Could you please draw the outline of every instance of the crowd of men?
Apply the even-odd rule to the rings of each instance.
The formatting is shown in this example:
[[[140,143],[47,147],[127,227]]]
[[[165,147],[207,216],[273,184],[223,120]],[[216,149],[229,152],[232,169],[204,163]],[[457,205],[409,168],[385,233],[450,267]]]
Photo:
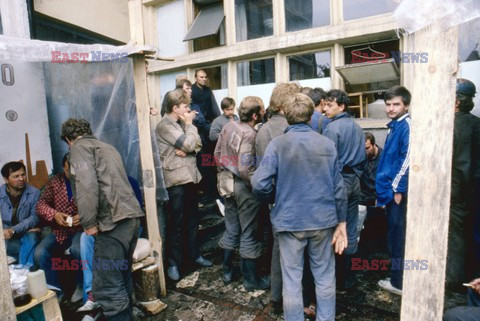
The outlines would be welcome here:
[[[199,190],[224,207],[225,231],[218,244],[223,249],[222,280],[227,284],[235,280],[234,256],[239,253],[244,288],[248,291],[271,288],[271,301],[277,310],[283,310],[285,320],[301,320],[305,317],[318,320],[335,320],[335,288],[352,289],[356,283],[352,260],[357,252],[362,227],[373,215],[386,215],[388,252],[391,260],[404,260],[411,123],[409,111],[412,96],[406,87],[396,85],[384,92],[386,116],[390,119],[384,148],[379,147],[371,133],[365,133],[349,114],[349,97],[344,91],[301,88],[297,83],[280,83],[274,88],[267,108],[260,97],[248,96],[242,100],[235,115],[236,102],[227,96],[221,101],[221,115],[204,71],[197,70],[194,85],[185,77],[178,77],[175,89],[166,93],[162,108],[162,118],[155,130],[169,200],[166,205],[166,258],[168,278],[176,282],[194,265],[208,267],[213,263],[201,255],[197,238]],[[0,169],[6,183],[0,189],[0,207],[7,253],[25,265],[37,265],[45,271],[48,285],[62,297],[63,289],[52,263],[55,257],[67,253],[87,264],[80,271],[72,301],[83,300],[84,321],[96,320],[101,312],[110,320],[132,320],[132,257],[137,241],[142,211],[138,187],[126,174],[121,156],[114,147],[95,138],[88,122],[82,119],[69,119],[62,126],[62,138],[71,150],[62,160],[63,172],[51,178],[41,193],[26,182],[25,166],[19,162],[9,162]],[[476,88],[470,81],[458,78],[456,90],[452,175],[452,187],[446,284],[453,289],[480,271],[472,257],[480,257],[476,240],[480,239],[477,196],[480,189],[480,119],[471,114]],[[445,320],[466,320],[474,314],[479,319],[480,280],[470,282],[469,303],[478,308],[460,307],[446,313]],[[403,269],[391,269],[390,277],[378,282],[380,289],[402,295]],[[91,264],[97,260],[127,262],[127,269],[92,269]],[[270,275],[260,275],[259,257],[271,257]],[[40,223],[50,225],[52,233],[39,239]]]

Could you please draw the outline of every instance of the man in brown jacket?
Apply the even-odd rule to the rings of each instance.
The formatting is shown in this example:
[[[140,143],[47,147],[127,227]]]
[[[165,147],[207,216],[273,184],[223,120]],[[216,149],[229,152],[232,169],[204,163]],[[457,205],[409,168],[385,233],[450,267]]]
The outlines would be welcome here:
[[[244,98],[239,107],[239,122],[231,122],[224,126],[220,134],[215,150],[214,156],[220,171],[219,178],[219,185],[230,186],[230,192],[220,191],[225,198],[225,223],[226,229],[219,243],[220,247],[224,249],[223,270],[224,274],[223,279],[226,284],[232,280],[232,265],[234,252],[238,247],[242,261],[242,272],[244,279],[243,285],[247,291],[269,288],[270,283],[268,278],[259,278],[256,266],[256,259],[261,255],[261,245],[257,240],[258,214],[260,203],[252,192],[250,180],[255,169],[255,139],[256,133],[254,126],[262,121],[265,111],[262,100],[258,97],[250,96]]]
[[[70,146],[70,178],[75,199],[77,203],[81,223],[86,234],[96,236],[94,254],[94,260],[97,267],[93,272],[93,292],[106,317],[110,320],[122,321],[132,320],[131,296],[133,288],[131,273],[132,256],[137,242],[137,235],[140,223],[138,218],[144,215],[128,180],[121,156],[113,146],[102,142],[93,137],[89,122],[83,119],[68,119],[62,126],[61,137]]]
[[[196,153],[200,151],[202,144],[197,129],[192,123],[197,112],[188,110],[190,99],[183,89],[177,89],[168,93],[166,97],[166,114],[156,127],[156,136],[163,168],[165,183],[169,197],[167,208],[166,246],[169,265],[167,272],[168,277],[175,281],[180,279],[180,269],[182,264],[183,240],[186,239],[187,248],[191,261],[205,267],[213,265],[210,261],[200,255],[199,247],[197,243],[198,215],[197,211],[198,203],[198,186],[201,176],[196,165]]]

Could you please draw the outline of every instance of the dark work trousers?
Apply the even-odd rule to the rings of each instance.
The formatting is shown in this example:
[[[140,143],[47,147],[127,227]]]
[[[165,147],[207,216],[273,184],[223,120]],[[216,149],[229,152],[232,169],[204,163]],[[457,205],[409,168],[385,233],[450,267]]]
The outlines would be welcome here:
[[[360,198],[361,191],[360,186],[360,181],[357,175],[353,173],[347,174],[341,173],[347,190],[348,205],[347,210],[346,224],[348,241],[348,245],[344,252],[345,255],[351,255],[356,253],[358,248],[358,234],[357,230],[358,220],[358,205]]]
[[[386,205],[387,227],[387,241],[388,249],[391,261],[396,260],[403,260],[404,256],[406,231],[406,220],[407,198],[406,194],[402,192],[402,199],[399,205],[393,200]],[[398,289],[402,289],[403,277],[403,269],[399,268],[391,271],[391,284]],[[403,267],[403,264],[399,265]]]
[[[93,285],[92,289],[94,297],[101,307],[105,316],[110,320],[128,320],[128,316],[131,315],[133,286],[131,273],[132,257],[138,238],[138,232],[140,221],[138,218],[132,218],[119,221],[114,229],[109,231],[99,233],[95,238],[93,270]]]
[[[177,266],[180,270],[182,267],[184,251],[188,253],[189,258],[193,263],[199,256],[199,247],[197,243],[198,217],[198,204],[197,185],[192,183],[181,185],[167,188],[169,199],[167,206],[167,212],[166,251],[170,266]]]
[[[234,196],[229,198],[225,199],[225,231],[219,242],[219,246],[224,249],[231,250],[239,249],[240,257],[248,259],[257,259],[261,254],[261,244],[258,240],[258,212],[260,207],[260,203],[252,192],[250,187],[241,179],[234,175]]]

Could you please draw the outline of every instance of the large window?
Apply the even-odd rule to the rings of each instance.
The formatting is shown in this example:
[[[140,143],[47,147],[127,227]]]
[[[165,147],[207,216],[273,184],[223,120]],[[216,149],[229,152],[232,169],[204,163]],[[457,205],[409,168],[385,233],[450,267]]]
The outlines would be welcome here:
[[[175,0],[157,9],[158,30],[158,38],[159,50],[158,55],[166,57],[178,56],[180,55],[187,54],[187,48],[186,43],[183,42],[183,38],[186,32],[186,24],[184,10],[184,0]]]
[[[271,93],[275,85],[275,67],[274,58],[269,58],[269,59],[250,61],[245,61],[237,63],[237,84],[238,82],[237,92],[238,106],[243,98],[247,96],[259,96],[263,101],[267,108]]]
[[[371,16],[378,15],[394,11],[397,6],[399,2],[398,0],[343,0],[343,17],[345,21],[368,17]]]
[[[329,25],[330,23],[330,0],[285,0],[285,9],[286,31],[289,32],[312,28]]]
[[[237,42],[269,36],[273,35],[273,25],[272,0],[235,0],[235,12],[236,38]]]
[[[299,55],[288,56],[289,70],[289,81],[298,81],[302,87],[320,87],[325,90],[331,89],[330,68],[330,51],[321,51],[319,52],[307,53]]]

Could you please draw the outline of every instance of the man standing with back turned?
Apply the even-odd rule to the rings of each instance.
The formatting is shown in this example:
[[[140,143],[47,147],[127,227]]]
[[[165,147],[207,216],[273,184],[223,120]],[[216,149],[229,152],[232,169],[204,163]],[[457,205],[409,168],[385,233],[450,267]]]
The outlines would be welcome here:
[[[132,317],[131,295],[133,288],[131,273],[132,256],[137,242],[137,234],[140,222],[138,218],[144,215],[128,180],[120,154],[113,146],[102,142],[93,137],[89,122],[83,119],[68,119],[62,126],[61,137],[70,146],[70,177],[75,198],[77,202],[81,223],[86,234],[96,236],[94,254],[95,262],[101,261],[102,268],[93,270],[93,292],[107,319],[118,321],[130,321]],[[125,261],[128,266],[124,269]],[[114,264],[119,262],[123,264]]]

